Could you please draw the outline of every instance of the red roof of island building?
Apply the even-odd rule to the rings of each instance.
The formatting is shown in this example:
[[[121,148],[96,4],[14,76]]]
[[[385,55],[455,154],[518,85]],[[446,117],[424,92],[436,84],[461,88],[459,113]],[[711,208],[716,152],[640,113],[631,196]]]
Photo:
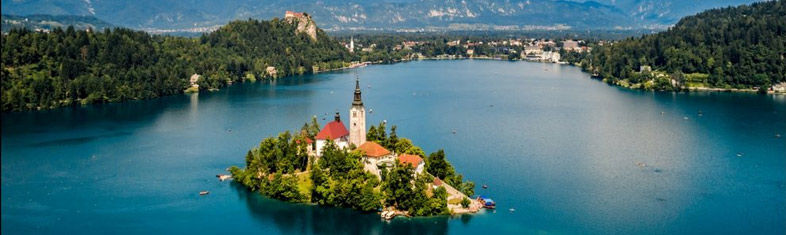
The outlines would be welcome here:
[[[344,124],[339,120],[336,121],[333,121],[325,125],[325,127],[314,137],[318,140],[335,139],[350,135]]]
[[[309,139],[311,138],[305,137],[304,137],[307,144],[312,144],[313,142],[313,140]],[[296,143],[299,144],[300,142],[300,140],[296,140]]]
[[[391,152],[375,142],[371,141],[366,141],[366,142],[360,145],[357,149],[364,152],[364,155],[367,156],[377,158],[385,156],[389,154]]]
[[[406,154],[400,154],[398,157],[399,162],[403,164],[406,163],[410,164],[411,166],[416,168],[421,162],[423,162],[422,158],[416,155]]]
[[[436,186],[440,186],[442,185],[442,181],[439,178],[435,177],[434,176],[433,185]]]

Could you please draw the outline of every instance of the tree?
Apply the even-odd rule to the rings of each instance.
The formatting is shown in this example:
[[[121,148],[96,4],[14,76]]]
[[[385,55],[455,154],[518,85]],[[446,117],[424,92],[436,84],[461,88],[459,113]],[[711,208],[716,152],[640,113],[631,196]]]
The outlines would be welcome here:
[[[388,174],[385,182],[383,183],[382,188],[385,194],[385,203],[403,209],[409,209],[410,201],[414,196],[411,183],[413,179],[414,169],[410,166],[397,164]]]
[[[388,149],[394,149],[396,144],[398,143],[398,139],[396,131],[397,127],[394,124],[391,128],[391,132],[389,137],[386,139],[384,147]]]
[[[441,149],[436,152],[430,154],[427,160],[425,165],[427,172],[441,179],[447,179],[451,177],[455,174],[454,170],[450,164],[445,158],[444,150]]]
[[[471,203],[471,201],[466,197],[464,197],[461,201],[460,203],[463,209],[464,208],[468,208]]]

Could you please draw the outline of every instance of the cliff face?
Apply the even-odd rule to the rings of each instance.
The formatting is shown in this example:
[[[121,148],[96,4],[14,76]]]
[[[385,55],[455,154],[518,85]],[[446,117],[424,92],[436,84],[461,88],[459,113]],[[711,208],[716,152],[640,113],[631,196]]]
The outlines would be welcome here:
[[[296,32],[304,33],[311,37],[312,40],[317,41],[317,28],[316,23],[312,20],[310,16],[304,13],[293,16],[289,16],[285,17],[286,21],[292,24],[297,24]]]

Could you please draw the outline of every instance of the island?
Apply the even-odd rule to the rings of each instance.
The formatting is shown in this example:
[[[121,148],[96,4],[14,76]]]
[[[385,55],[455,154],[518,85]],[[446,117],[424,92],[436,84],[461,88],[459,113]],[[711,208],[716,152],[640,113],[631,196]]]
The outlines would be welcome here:
[[[356,79],[354,96],[350,110],[349,129],[342,122],[340,113],[336,113],[334,119],[321,128],[315,116],[294,135],[287,130],[277,136],[263,139],[258,146],[248,151],[245,158],[246,167],[242,168],[234,166],[229,168],[234,181],[271,198],[289,202],[348,208],[366,212],[380,212],[383,218],[389,219],[399,215],[408,216],[427,216],[460,214],[477,212],[485,205],[484,198],[470,199],[474,192],[474,183],[463,179],[462,175],[457,173],[441,149],[428,155],[409,139],[397,136],[395,125],[387,132],[385,121],[366,130],[366,112],[362,101],[359,80]]]

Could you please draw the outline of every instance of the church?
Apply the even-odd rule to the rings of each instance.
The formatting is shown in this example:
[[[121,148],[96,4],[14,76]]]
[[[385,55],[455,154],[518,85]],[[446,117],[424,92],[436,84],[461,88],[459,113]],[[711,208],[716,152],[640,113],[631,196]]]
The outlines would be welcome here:
[[[326,145],[328,140],[332,140],[339,148],[347,148],[352,145],[356,147],[360,146],[366,142],[366,115],[361,96],[361,92],[358,79],[356,77],[356,84],[353,101],[349,111],[350,115],[349,126],[349,131],[341,120],[340,114],[337,111],[332,122],[327,123],[315,137],[316,141],[315,155],[318,157],[322,155],[322,151]]]
[[[416,174],[421,174],[424,170],[424,161],[420,156],[401,153],[395,153],[372,141],[366,141],[366,113],[362,99],[358,78],[356,82],[353,101],[349,110],[349,130],[344,124],[341,119],[340,114],[336,112],[334,120],[326,124],[316,136],[315,152],[312,152],[317,158],[322,156],[322,153],[329,139],[335,143],[338,148],[343,149],[353,146],[363,154],[362,160],[365,170],[372,173],[380,178],[380,166],[390,167],[394,165],[397,160],[404,164],[410,164],[414,169]]]

